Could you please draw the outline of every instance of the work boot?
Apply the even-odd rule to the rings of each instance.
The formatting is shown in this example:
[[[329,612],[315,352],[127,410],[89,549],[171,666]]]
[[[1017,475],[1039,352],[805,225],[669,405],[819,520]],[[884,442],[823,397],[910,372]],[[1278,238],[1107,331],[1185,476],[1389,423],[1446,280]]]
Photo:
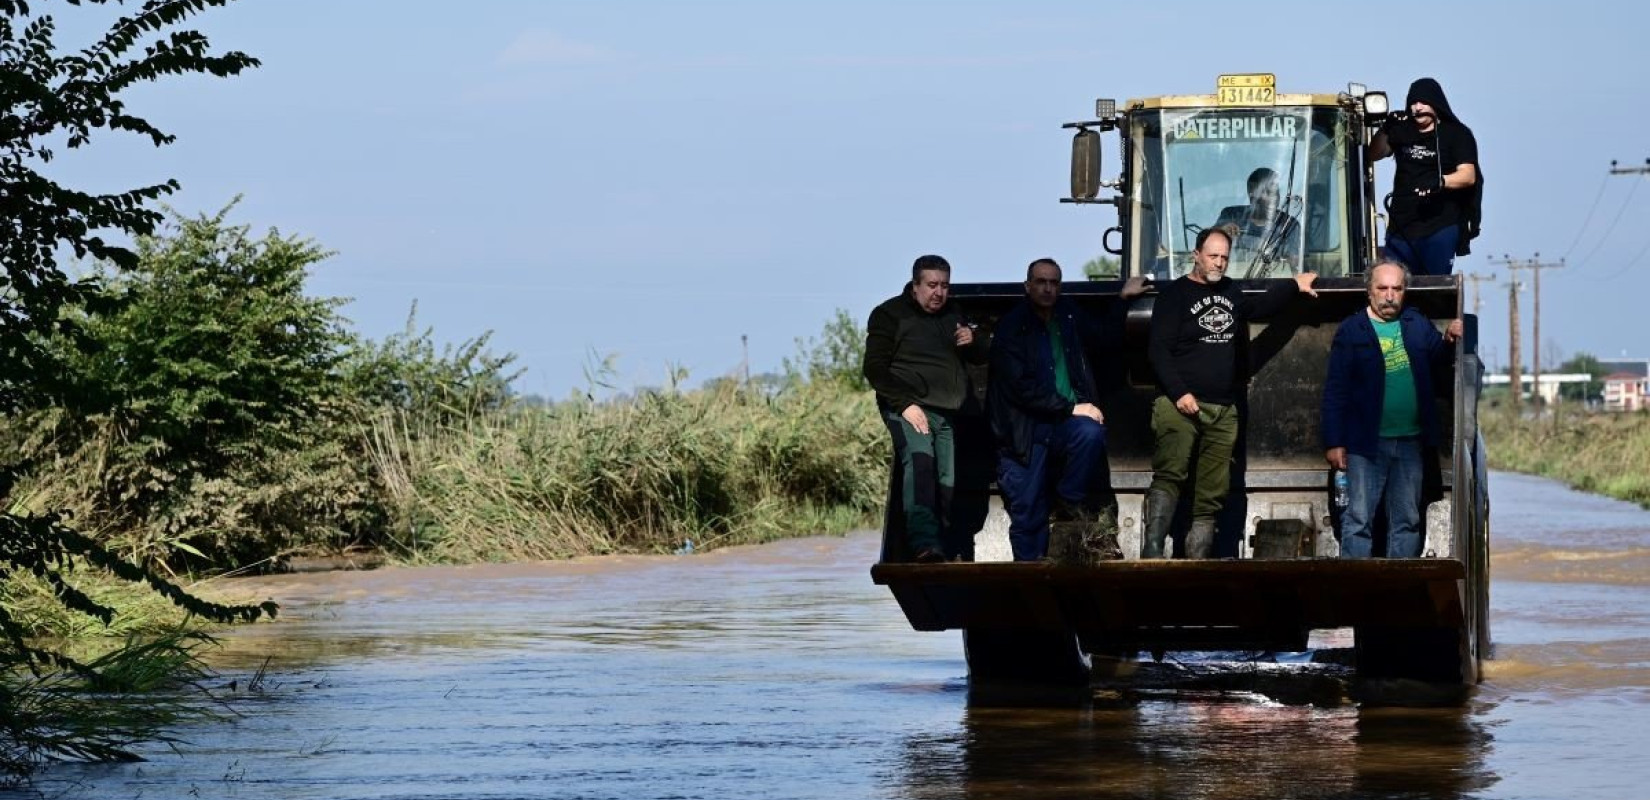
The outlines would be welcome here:
[[[1141,553],[1141,559],[1160,559],[1166,557],[1165,547],[1175,511],[1176,498],[1168,492],[1160,489],[1152,489],[1147,492],[1143,506],[1143,523]]]
[[[940,563],[947,561],[948,559],[943,550],[937,547],[925,547],[918,550],[914,557],[914,562],[923,564]]]
[[[1185,556],[1189,559],[1206,559],[1211,558],[1215,532],[1215,519],[1195,519],[1192,524],[1186,536],[1185,543]]]
[[[1118,510],[1114,502],[1101,509],[1088,511],[1085,515],[1085,526],[1083,542],[1085,561],[1092,564],[1102,561],[1120,560],[1124,557],[1118,539]]]

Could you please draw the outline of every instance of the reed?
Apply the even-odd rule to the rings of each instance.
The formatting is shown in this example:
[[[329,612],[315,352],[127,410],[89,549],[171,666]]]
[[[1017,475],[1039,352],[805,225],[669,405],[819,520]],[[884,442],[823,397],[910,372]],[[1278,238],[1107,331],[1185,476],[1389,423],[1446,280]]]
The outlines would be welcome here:
[[[1502,408],[1487,409],[1479,416],[1492,468],[1552,477],[1582,491],[1596,493],[1650,507],[1650,413],[1600,414],[1555,412],[1546,418],[1527,418]]]
[[[390,506],[389,548],[405,560],[438,562],[548,559],[627,552],[669,552],[692,540],[698,549],[810,533],[838,533],[869,522],[880,505],[887,444],[869,393],[827,382],[795,383],[771,396],[721,381],[703,390],[651,392],[604,403],[581,401],[480,413],[439,426],[402,413],[379,414],[369,434],[369,454]]]

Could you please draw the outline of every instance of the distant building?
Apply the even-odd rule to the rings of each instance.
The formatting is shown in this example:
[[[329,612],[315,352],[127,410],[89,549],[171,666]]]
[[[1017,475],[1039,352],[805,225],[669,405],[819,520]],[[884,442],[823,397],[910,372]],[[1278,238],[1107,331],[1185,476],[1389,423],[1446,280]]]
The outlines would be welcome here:
[[[1639,359],[1622,358],[1618,359],[1598,359],[1599,368],[1607,375],[1619,372],[1635,374],[1642,376],[1650,376],[1650,359]]]
[[[1603,407],[1610,411],[1634,411],[1650,409],[1650,359],[1622,359],[1606,360],[1600,359],[1600,367],[1605,371],[1603,395]]]
[[[1544,373],[1540,376],[1539,393],[1543,404],[1552,404],[1561,400],[1560,389],[1563,384],[1585,384],[1593,380],[1589,373]],[[1510,386],[1511,381],[1510,376],[1504,373],[1492,373],[1484,376],[1483,381],[1485,385]],[[1524,397],[1533,397],[1533,376],[1526,372],[1520,375],[1520,395]]]

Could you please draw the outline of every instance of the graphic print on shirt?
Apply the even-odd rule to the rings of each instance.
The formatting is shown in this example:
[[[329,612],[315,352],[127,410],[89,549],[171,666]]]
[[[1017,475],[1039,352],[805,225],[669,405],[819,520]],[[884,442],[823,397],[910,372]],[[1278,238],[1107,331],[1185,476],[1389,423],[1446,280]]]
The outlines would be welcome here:
[[[1201,337],[1200,341],[1212,344],[1223,344],[1231,341],[1233,337],[1232,328],[1235,322],[1235,317],[1231,300],[1221,295],[1212,295],[1201,299],[1192,305],[1191,314],[1201,328],[1209,331],[1209,335]]]
[[[1438,151],[1429,145],[1431,143],[1416,143],[1405,148],[1405,156],[1411,161],[1418,163],[1432,161],[1438,157]]]
[[[1403,346],[1401,338],[1381,336],[1379,342],[1383,356],[1385,372],[1391,374],[1406,372],[1410,369],[1406,350]]]

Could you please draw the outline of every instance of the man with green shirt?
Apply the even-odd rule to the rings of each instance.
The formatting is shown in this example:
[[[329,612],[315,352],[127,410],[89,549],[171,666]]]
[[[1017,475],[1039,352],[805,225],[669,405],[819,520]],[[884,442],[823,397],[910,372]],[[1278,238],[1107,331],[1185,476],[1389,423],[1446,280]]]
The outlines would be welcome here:
[[[952,497],[956,484],[956,416],[972,398],[963,359],[983,363],[986,353],[949,299],[951,265],[939,255],[924,255],[914,261],[911,280],[900,294],[880,304],[869,316],[863,372],[876,394],[880,414],[893,439],[906,537],[907,558],[920,562],[945,561],[964,553],[963,542],[947,543]]]
[[[1383,503],[1388,521],[1387,558],[1419,557],[1424,539],[1421,525],[1423,453],[1438,446],[1441,437],[1433,379],[1453,364],[1454,342],[1461,337],[1462,322],[1454,319],[1442,334],[1423,313],[1403,305],[1409,272],[1402,265],[1388,261],[1378,264],[1366,274],[1368,305],[1341,322],[1332,343],[1322,406],[1322,432],[1327,462],[1348,474],[1348,503],[1341,520],[1341,555],[1345,558],[1365,558],[1373,556],[1372,522]]]
[[[1116,539],[1117,508],[1108,470],[1104,416],[1098,404],[1107,376],[1098,373],[1089,356],[1120,345],[1128,301],[1146,290],[1143,278],[1131,278],[1122,288],[1110,314],[1096,318],[1060,295],[1062,272],[1055,260],[1042,257],[1028,265],[1025,286],[1026,298],[998,320],[993,336],[987,406],[999,454],[997,478],[1009,520],[1009,541],[1016,561],[1052,560],[1073,563],[1122,558]]]

